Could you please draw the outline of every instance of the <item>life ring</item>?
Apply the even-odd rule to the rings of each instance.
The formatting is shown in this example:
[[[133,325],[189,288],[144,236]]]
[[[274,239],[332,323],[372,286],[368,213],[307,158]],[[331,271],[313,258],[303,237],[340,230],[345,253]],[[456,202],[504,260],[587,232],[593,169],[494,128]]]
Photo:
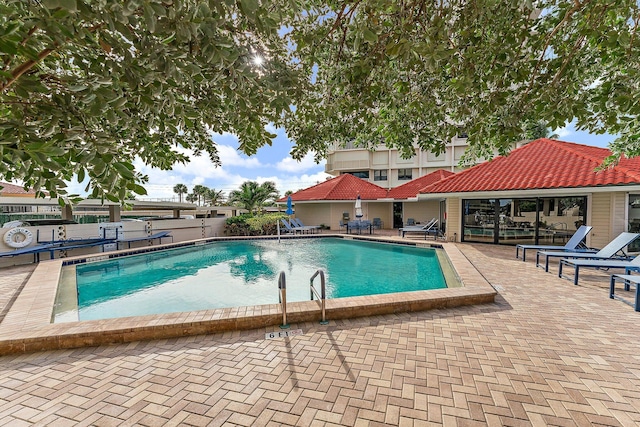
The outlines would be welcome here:
[[[25,228],[20,227],[16,227],[11,229],[4,234],[4,243],[10,247],[15,248],[22,248],[28,246],[33,240],[33,236],[32,232]]]

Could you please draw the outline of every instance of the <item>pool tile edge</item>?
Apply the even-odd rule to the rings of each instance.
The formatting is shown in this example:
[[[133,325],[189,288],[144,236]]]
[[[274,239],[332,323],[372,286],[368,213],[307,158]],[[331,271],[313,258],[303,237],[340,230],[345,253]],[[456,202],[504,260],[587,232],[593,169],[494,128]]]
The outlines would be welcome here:
[[[227,316],[228,309],[211,310],[196,312],[91,321],[54,324],[50,323],[57,282],[63,261],[42,262],[43,270],[29,281],[0,326],[0,355],[27,353],[41,351],[85,347],[148,340],[172,338],[232,331],[276,327],[282,324],[282,315],[278,305],[250,307],[241,312],[260,314]],[[464,287],[327,300],[326,312],[328,320],[332,320],[435,309],[445,309],[459,306],[492,303],[497,293],[453,243],[441,243],[443,248],[452,261]],[[293,324],[320,320],[321,312],[317,301],[295,302],[288,305],[288,323]]]

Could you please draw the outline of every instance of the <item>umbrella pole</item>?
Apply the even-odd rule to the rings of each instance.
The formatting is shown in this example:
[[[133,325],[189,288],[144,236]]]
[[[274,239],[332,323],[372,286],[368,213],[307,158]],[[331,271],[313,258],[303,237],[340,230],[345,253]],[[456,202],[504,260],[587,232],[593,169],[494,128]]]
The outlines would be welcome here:
[[[280,232],[279,221],[277,221],[277,229],[278,243],[280,243]]]

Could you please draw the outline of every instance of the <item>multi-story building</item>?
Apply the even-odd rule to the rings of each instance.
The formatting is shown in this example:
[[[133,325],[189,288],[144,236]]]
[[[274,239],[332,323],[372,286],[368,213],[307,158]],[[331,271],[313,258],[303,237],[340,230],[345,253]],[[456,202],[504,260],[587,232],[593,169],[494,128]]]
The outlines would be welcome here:
[[[461,171],[458,164],[467,147],[467,139],[463,134],[454,138],[448,143],[444,152],[438,155],[416,148],[416,155],[409,159],[403,159],[398,149],[391,149],[381,145],[374,150],[356,147],[349,143],[344,147],[336,143],[328,152],[325,172],[335,176],[348,173],[369,181],[387,189],[393,188],[435,171],[444,169],[453,172]]]

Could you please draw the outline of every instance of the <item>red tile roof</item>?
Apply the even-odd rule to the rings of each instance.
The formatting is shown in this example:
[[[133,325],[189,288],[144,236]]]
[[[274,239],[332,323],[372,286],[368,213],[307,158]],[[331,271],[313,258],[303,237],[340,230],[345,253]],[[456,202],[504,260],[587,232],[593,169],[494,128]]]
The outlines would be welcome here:
[[[23,187],[16,185],[4,182],[0,182],[0,195],[7,197],[13,195],[19,194],[20,195],[31,194],[35,195],[35,191],[30,188],[27,192]]]
[[[440,181],[454,174],[453,172],[442,170],[438,170],[428,174],[391,189],[387,197],[395,199],[406,199],[412,197],[417,197],[421,189]]]
[[[508,156],[501,156],[468,169],[422,189],[420,193],[445,193],[491,191],[567,188],[633,184],[640,184],[640,158],[622,159],[616,167],[596,172],[595,170],[610,153],[608,149],[548,139],[539,139],[512,151]]]
[[[323,182],[314,186],[296,192],[291,195],[293,201],[334,200],[354,200],[359,193],[362,200],[373,200],[387,197],[387,190],[379,186],[349,174],[344,174]],[[279,201],[286,201],[288,197],[282,197]]]

